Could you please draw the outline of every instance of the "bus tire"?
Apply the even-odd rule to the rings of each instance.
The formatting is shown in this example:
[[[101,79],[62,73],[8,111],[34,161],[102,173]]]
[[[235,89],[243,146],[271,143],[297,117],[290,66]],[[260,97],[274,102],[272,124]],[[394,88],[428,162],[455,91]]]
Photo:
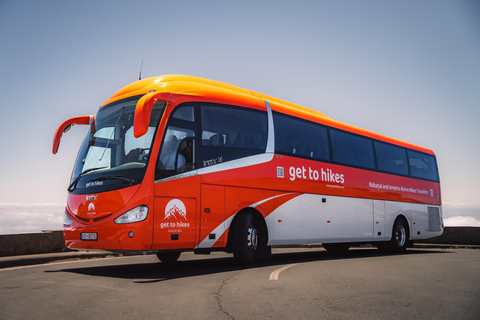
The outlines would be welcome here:
[[[169,251],[171,252],[166,251],[168,252],[160,252],[156,253],[157,257],[162,263],[167,264],[174,264],[178,259],[181,253],[182,252]]]
[[[409,234],[408,225],[405,219],[399,217],[395,222],[392,231],[392,236],[391,240],[387,245],[388,251],[396,253],[404,252],[408,246],[409,238]]]
[[[251,264],[257,256],[259,251],[259,246],[261,246],[263,241],[259,238],[264,238],[264,235],[259,234],[262,228],[255,217],[251,212],[247,212],[238,216],[232,230],[232,250],[234,257],[234,259],[237,263],[245,265]]]
[[[350,244],[346,243],[327,243],[323,244],[322,242],[323,247],[329,252],[332,253],[345,253],[349,250],[350,246]]]

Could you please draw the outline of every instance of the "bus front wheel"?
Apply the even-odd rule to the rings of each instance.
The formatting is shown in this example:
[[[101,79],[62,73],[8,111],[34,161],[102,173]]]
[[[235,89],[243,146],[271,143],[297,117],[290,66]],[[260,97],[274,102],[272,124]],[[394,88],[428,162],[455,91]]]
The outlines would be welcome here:
[[[258,255],[258,253],[267,242],[263,240],[266,235],[262,234],[262,229],[260,224],[256,218],[252,213],[248,212],[240,215],[236,220],[232,230],[232,249],[235,261],[241,264],[247,265],[253,262]]]
[[[171,251],[173,252],[160,252],[156,253],[157,257],[162,263],[167,264],[171,264],[175,263],[178,259],[181,253],[182,252],[175,252]]]

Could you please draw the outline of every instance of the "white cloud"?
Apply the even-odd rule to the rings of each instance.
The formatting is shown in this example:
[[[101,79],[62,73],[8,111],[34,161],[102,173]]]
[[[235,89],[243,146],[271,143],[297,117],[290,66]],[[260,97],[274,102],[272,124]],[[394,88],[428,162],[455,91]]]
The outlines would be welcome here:
[[[444,219],[444,225],[448,227],[459,226],[469,226],[480,227],[480,220],[473,217],[467,216],[456,216]]]
[[[445,221],[447,218],[460,217],[470,217],[480,221],[480,203],[461,203],[447,202],[443,204],[443,216]]]
[[[22,233],[33,232],[40,232],[43,230],[63,230],[63,217],[65,204],[53,203],[31,204],[5,203],[0,205],[0,234]]]

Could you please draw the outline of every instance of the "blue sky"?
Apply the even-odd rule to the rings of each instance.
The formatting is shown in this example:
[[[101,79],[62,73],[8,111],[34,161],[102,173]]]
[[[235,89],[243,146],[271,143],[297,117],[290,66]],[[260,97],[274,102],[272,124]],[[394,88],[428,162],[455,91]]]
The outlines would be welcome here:
[[[320,111],[337,120],[433,149],[437,155],[442,185],[445,218],[460,216],[470,225],[480,224],[480,173],[478,169],[480,128],[480,3],[476,1],[452,1],[436,0],[414,1],[64,1],[45,1],[0,0],[0,103],[2,123],[0,127],[0,233],[33,231],[32,220],[38,221],[36,229],[61,229],[62,205],[66,200],[68,182],[79,145],[87,130],[81,126],[73,128],[63,139],[57,156],[50,154],[53,135],[61,121],[73,116],[96,113],[98,107],[120,88],[138,79],[140,64],[144,60],[143,77],[171,74],[187,74],[226,82],[297,103]],[[52,212],[58,212],[58,218],[45,219],[44,207],[52,203]]]

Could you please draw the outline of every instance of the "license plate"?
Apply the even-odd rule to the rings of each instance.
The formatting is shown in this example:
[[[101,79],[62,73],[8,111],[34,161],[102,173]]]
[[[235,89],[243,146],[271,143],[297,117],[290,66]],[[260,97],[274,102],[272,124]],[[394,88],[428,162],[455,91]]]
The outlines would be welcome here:
[[[86,241],[97,241],[97,233],[81,233],[81,240]]]

